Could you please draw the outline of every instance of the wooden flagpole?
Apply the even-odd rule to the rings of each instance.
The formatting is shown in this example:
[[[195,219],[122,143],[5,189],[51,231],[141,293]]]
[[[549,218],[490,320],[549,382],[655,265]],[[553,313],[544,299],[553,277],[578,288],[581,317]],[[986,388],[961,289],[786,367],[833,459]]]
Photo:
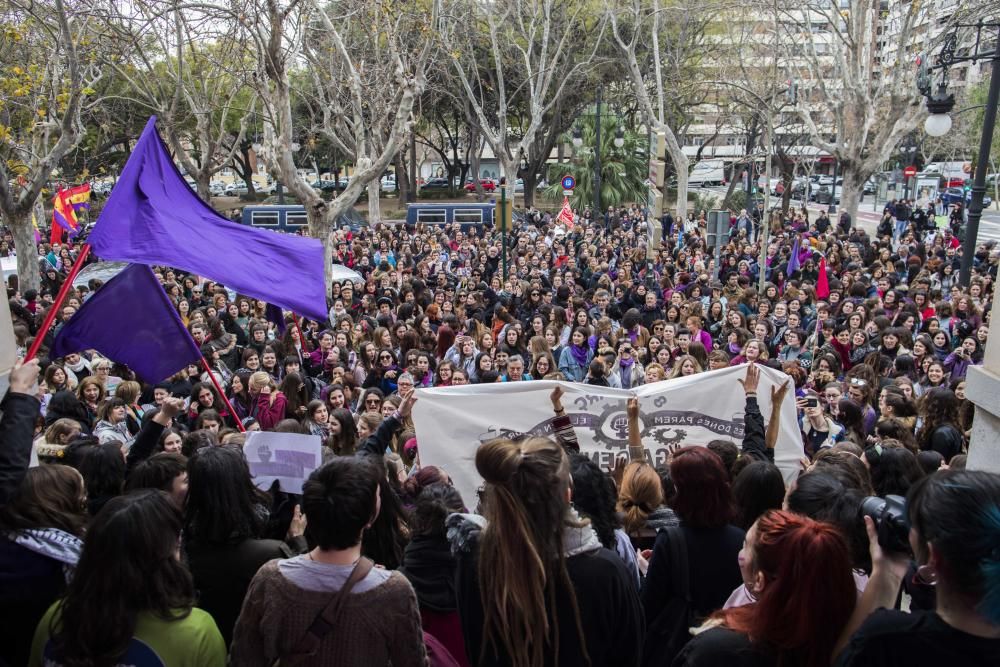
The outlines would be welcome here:
[[[73,281],[77,276],[90,252],[91,248],[90,244],[84,244],[66,279],[61,287],[57,296],[34,340],[24,359],[25,363],[36,356],[65,298],[72,286]]]
[[[228,398],[219,383],[212,369],[203,355],[200,358],[202,366],[208,375],[217,392],[225,404],[237,427],[241,433],[245,433],[246,430]]]

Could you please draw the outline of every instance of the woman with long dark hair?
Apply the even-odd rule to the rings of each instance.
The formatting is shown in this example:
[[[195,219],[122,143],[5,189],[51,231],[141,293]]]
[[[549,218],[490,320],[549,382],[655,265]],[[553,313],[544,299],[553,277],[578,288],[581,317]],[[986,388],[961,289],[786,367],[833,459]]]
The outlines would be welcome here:
[[[264,539],[270,516],[270,498],[255,487],[246,459],[240,451],[226,447],[213,447],[197,449],[188,462],[188,477],[189,487],[184,519],[185,549],[189,566],[200,594],[199,604],[213,616],[228,644],[246,591],[253,576],[261,565],[272,559],[289,557],[304,550],[301,520],[293,520],[288,533],[288,544],[273,539]]]
[[[479,532],[482,521],[468,521],[456,527],[456,543],[459,550],[458,599],[468,657],[472,664],[541,667],[545,665],[638,665],[641,649],[641,613],[634,584],[619,556],[603,547],[593,529],[580,519],[570,504],[571,489],[568,460],[562,448],[548,439],[532,438],[519,443],[499,439],[480,446],[476,454],[476,466],[485,481],[482,503],[485,525]]]
[[[930,388],[920,397],[919,408],[923,423],[917,434],[918,447],[923,451],[931,450],[941,453],[947,463],[955,455],[962,453],[964,442],[963,433],[957,422],[958,418],[959,402],[954,393],[945,386]]]
[[[210,615],[194,607],[196,596],[195,584],[179,557],[182,521],[180,512],[163,491],[143,490],[111,500],[91,523],[74,577],[67,587],[66,598],[52,606],[39,623],[34,639],[30,665],[103,666],[125,664],[224,665],[226,660],[225,644]]]

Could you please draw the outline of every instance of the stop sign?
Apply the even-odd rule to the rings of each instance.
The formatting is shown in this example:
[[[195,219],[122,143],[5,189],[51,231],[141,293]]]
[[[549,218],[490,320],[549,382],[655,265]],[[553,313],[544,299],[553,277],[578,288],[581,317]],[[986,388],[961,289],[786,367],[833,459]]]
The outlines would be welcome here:
[[[911,165],[904,168],[903,173],[906,178],[910,178],[914,177],[917,173],[917,168]]]

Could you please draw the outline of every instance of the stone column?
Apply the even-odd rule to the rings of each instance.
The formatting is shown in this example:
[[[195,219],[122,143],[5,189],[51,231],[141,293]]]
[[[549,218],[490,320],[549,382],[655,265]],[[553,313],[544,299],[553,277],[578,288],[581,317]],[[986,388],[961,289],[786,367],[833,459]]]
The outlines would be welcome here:
[[[975,413],[970,440],[968,468],[1000,473],[1000,321],[997,317],[996,301],[994,301],[990,321],[991,331],[987,341],[983,365],[970,367],[967,375],[966,396],[975,406]]]

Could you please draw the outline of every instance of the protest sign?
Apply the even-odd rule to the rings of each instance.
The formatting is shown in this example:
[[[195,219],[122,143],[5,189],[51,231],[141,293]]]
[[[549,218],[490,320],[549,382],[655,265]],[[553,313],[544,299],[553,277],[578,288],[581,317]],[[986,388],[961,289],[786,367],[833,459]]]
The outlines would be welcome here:
[[[744,431],[745,394],[738,380],[745,377],[746,364],[623,390],[568,382],[540,381],[483,384],[418,390],[413,414],[422,465],[436,465],[446,469],[468,505],[475,506],[475,493],[482,482],[473,464],[476,450],[481,443],[500,437],[515,437],[526,434],[552,437],[553,414],[549,397],[556,385],[564,389],[563,403],[583,452],[605,470],[610,470],[616,458],[627,453],[628,428],[625,402],[634,394],[640,401],[640,427],[648,461],[654,465],[665,464],[671,451],[686,445],[705,445],[712,440],[725,439],[741,447]],[[788,480],[796,476],[803,451],[796,415],[793,387],[789,389],[780,408],[780,430],[775,451],[775,462]],[[771,389],[790,379],[786,374],[761,366],[758,399],[766,424],[771,412]]]
[[[274,481],[279,481],[281,490],[287,493],[301,494],[304,481],[322,463],[321,440],[319,436],[290,433],[266,432],[257,431],[248,433],[244,450],[255,485],[262,490],[269,490]]]

